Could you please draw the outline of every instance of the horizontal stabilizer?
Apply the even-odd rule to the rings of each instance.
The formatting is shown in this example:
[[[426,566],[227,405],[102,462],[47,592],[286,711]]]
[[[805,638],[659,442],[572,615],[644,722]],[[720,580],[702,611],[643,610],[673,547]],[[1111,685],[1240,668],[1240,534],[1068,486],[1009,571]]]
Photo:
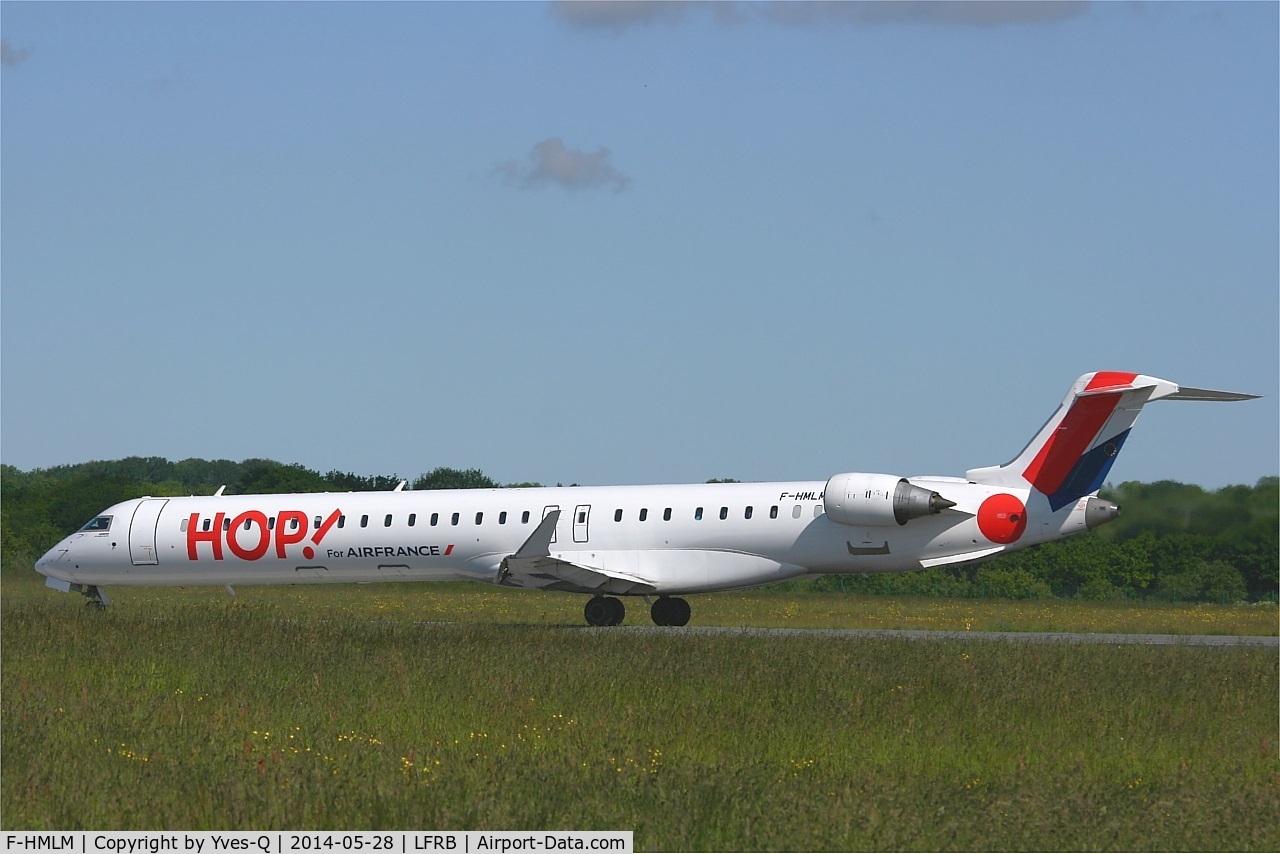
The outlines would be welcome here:
[[[923,559],[919,562],[922,568],[930,568],[979,560],[996,554],[1004,550],[1005,546],[1001,545],[990,548],[982,549],[955,555],[936,558]]]
[[[1179,386],[1178,391],[1163,399],[1172,400],[1205,401],[1213,402],[1218,401],[1240,401],[1260,398],[1260,395],[1205,389],[1201,389]]]

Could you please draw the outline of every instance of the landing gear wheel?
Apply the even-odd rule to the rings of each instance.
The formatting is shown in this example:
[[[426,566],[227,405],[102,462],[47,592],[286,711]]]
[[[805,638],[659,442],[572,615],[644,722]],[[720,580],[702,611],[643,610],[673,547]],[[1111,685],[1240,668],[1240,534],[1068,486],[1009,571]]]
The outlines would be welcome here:
[[[664,596],[657,599],[651,607],[651,618],[656,625],[663,626],[686,626],[691,616],[691,609],[687,601],[681,598]]]
[[[589,600],[584,608],[584,616],[588,624],[592,626],[604,626],[608,625],[610,614],[610,610],[604,598],[596,596]]]
[[[621,624],[625,617],[625,607],[620,599],[613,597],[607,597],[595,596],[584,606],[584,616],[588,624],[594,626],[615,626]]]

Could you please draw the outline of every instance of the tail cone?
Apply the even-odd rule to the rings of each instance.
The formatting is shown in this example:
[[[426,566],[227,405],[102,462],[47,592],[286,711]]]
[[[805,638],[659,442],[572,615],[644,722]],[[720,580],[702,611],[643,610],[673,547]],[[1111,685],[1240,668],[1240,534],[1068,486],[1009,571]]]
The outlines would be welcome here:
[[[1120,507],[1112,502],[1094,496],[1089,498],[1085,510],[1085,521],[1087,529],[1092,529],[1118,518],[1120,514]]]

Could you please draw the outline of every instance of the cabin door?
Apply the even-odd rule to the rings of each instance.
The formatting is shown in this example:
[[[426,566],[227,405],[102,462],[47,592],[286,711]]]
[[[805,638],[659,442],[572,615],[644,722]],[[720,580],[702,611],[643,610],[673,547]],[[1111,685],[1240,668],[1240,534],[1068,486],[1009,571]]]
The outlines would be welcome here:
[[[589,517],[591,505],[578,505],[574,510],[573,537],[575,543],[588,543],[588,529]]]
[[[554,511],[559,511],[559,505],[549,505],[544,508],[542,516],[543,520]],[[553,529],[550,543],[556,543],[556,531]],[[558,528],[558,522],[556,527]]]
[[[154,565],[158,563],[156,544],[157,527],[161,510],[167,503],[169,499],[146,499],[141,501],[135,510],[130,526],[129,537],[131,561],[135,565]]]

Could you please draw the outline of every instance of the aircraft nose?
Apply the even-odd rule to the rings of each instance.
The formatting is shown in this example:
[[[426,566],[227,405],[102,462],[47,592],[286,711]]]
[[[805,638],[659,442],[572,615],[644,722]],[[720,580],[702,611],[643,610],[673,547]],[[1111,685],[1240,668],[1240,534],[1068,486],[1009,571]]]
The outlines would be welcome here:
[[[57,574],[59,569],[67,569],[71,567],[70,556],[70,549],[67,542],[63,541],[48,551],[36,561],[35,566],[36,571],[44,575],[48,576]]]

